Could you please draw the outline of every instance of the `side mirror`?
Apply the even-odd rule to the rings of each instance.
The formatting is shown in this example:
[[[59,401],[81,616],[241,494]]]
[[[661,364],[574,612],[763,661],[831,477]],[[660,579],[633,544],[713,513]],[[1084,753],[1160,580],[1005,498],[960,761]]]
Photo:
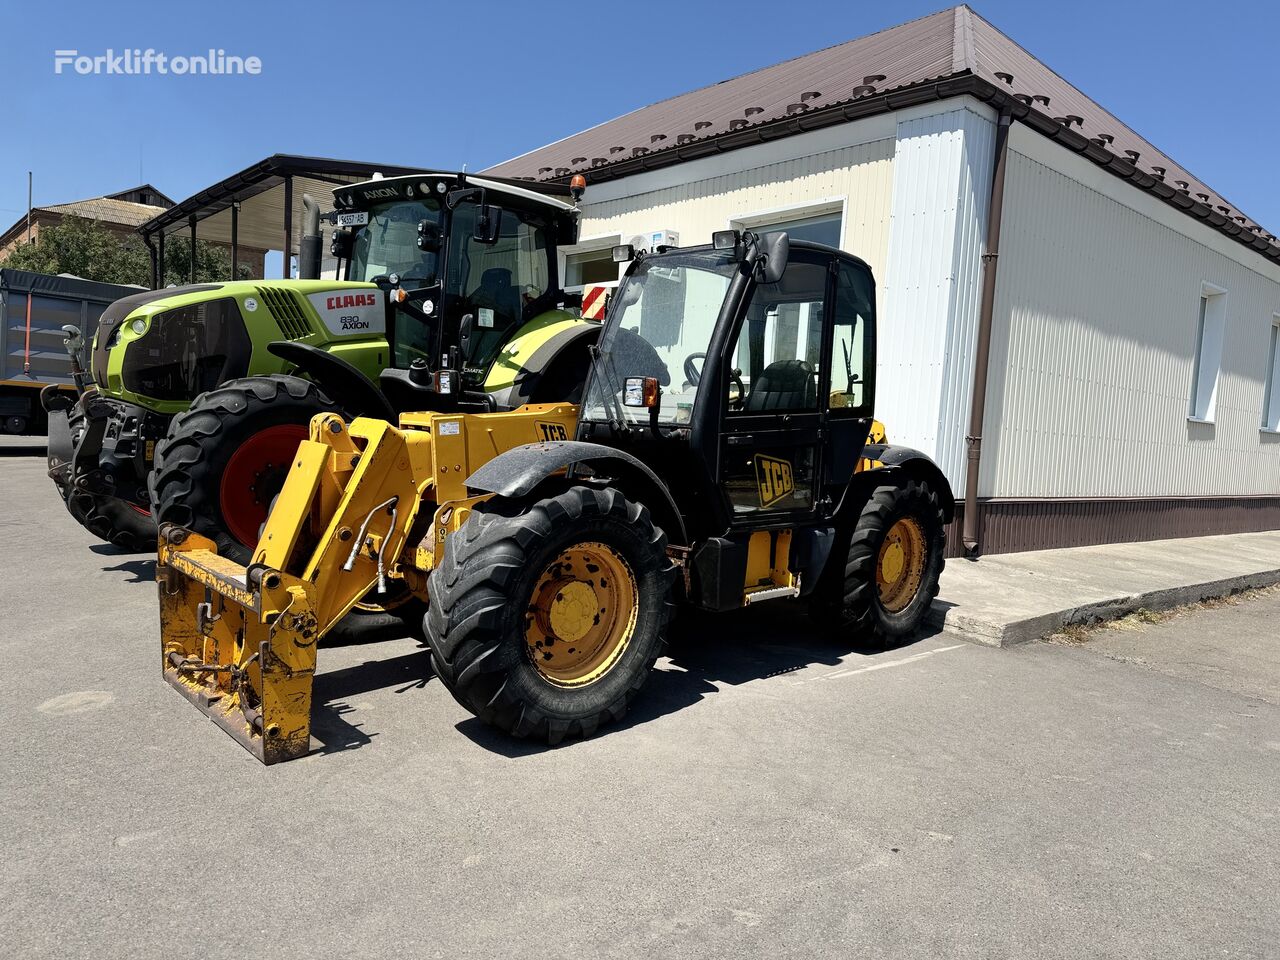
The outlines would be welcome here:
[[[464,359],[469,359],[471,354],[472,340],[474,321],[474,314],[468,313],[462,317],[459,327],[459,351]]]
[[[789,235],[784,231],[765,234],[759,238],[758,260],[761,270],[760,278],[763,283],[770,284],[779,282],[784,275],[789,257]]]
[[[330,252],[333,258],[350,261],[354,246],[354,234],[344,229],[334,229],[331,234]]]
[[[472,238],[479,243],[489,245],[496,243],[501,231],[502,210],[498,207],[483,204],[477,208],[477,215]]]
[[[417,245],[420,250],[434,253],[440,251],[442,240],[440,226],[436,221],[424,219],[417,224]]]

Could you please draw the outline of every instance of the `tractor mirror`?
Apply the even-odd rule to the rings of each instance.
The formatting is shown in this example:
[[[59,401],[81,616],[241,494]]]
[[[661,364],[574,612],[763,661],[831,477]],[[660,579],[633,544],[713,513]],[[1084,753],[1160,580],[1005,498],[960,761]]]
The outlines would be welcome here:
[[[423,219],[417,224],[417,247],[424,252],[438,252],[441,247],[441,232],[439,224],[433,220]]]
[[[464,359],[469,359],[471,353],[473,328],[474,326],[474,314],[468,313],[461,318],[459,329],[459,351]]]
[[[618,263],[628,263],[635,259],[636,253],[635,248],[632,244],[614,245],[611,253],[613,262]]]
[[[487,245],[491,245],[497,242],[501,229],[502,210],[498,207],[484,204],[478,208],[473,234],[473,238],[476,242]]]
[[[784,231],[765,234],[759,238],[758,261],[762,266],[760,279],[763,283],[772,284],[780,281],[785,272],[789,256],[789,235]]]

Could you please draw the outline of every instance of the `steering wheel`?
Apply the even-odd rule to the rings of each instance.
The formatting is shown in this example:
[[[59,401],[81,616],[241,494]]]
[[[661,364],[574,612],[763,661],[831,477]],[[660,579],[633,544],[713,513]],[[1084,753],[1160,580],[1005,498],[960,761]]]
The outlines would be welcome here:
[[[697,386],[701,377],[701,370],[694,365],[694,361],[700,359],[704,361],[707,355],[705,352],[695,352],[688,355],[683,362],[683,369],[686,379],[690,385]]]

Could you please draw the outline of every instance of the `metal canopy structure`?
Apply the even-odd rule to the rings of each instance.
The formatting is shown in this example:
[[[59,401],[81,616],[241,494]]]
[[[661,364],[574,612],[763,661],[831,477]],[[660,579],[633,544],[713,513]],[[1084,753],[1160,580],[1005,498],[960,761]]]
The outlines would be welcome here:
[[[163,255],[165,237],[177,233],[230,246],[235,262],[240,250],[285,250],[283,274],[289,274],[289,257],[298,254],[299,231],[293,225],[301,224],[303,194],[309,194],[324,207],[332,203],[332,189],[336,186],[369,180],[377,173],[387,177],[418,173],[420,168],[354,161],[275,154],[189,197],[137,228],[151,251],[153,286],[161,286],[159,266]]]

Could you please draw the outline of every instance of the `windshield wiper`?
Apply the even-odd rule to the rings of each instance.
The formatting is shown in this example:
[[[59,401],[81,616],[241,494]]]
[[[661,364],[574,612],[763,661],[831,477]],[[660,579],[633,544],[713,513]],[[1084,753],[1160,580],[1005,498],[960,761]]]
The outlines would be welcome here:
[[[598,344],[591,344],[589,349],[592,360],[591,373],[600,375],[605,382],[605,394],[604,407],[608,417],[607,424],[613,432],[629,433],[629,428],[619,399],[620,389],[615,378],[616,372],[613,368],[611,360],[607,359]],[[610,409],[611,403],[616,412],[616,419],[614,411]]]

